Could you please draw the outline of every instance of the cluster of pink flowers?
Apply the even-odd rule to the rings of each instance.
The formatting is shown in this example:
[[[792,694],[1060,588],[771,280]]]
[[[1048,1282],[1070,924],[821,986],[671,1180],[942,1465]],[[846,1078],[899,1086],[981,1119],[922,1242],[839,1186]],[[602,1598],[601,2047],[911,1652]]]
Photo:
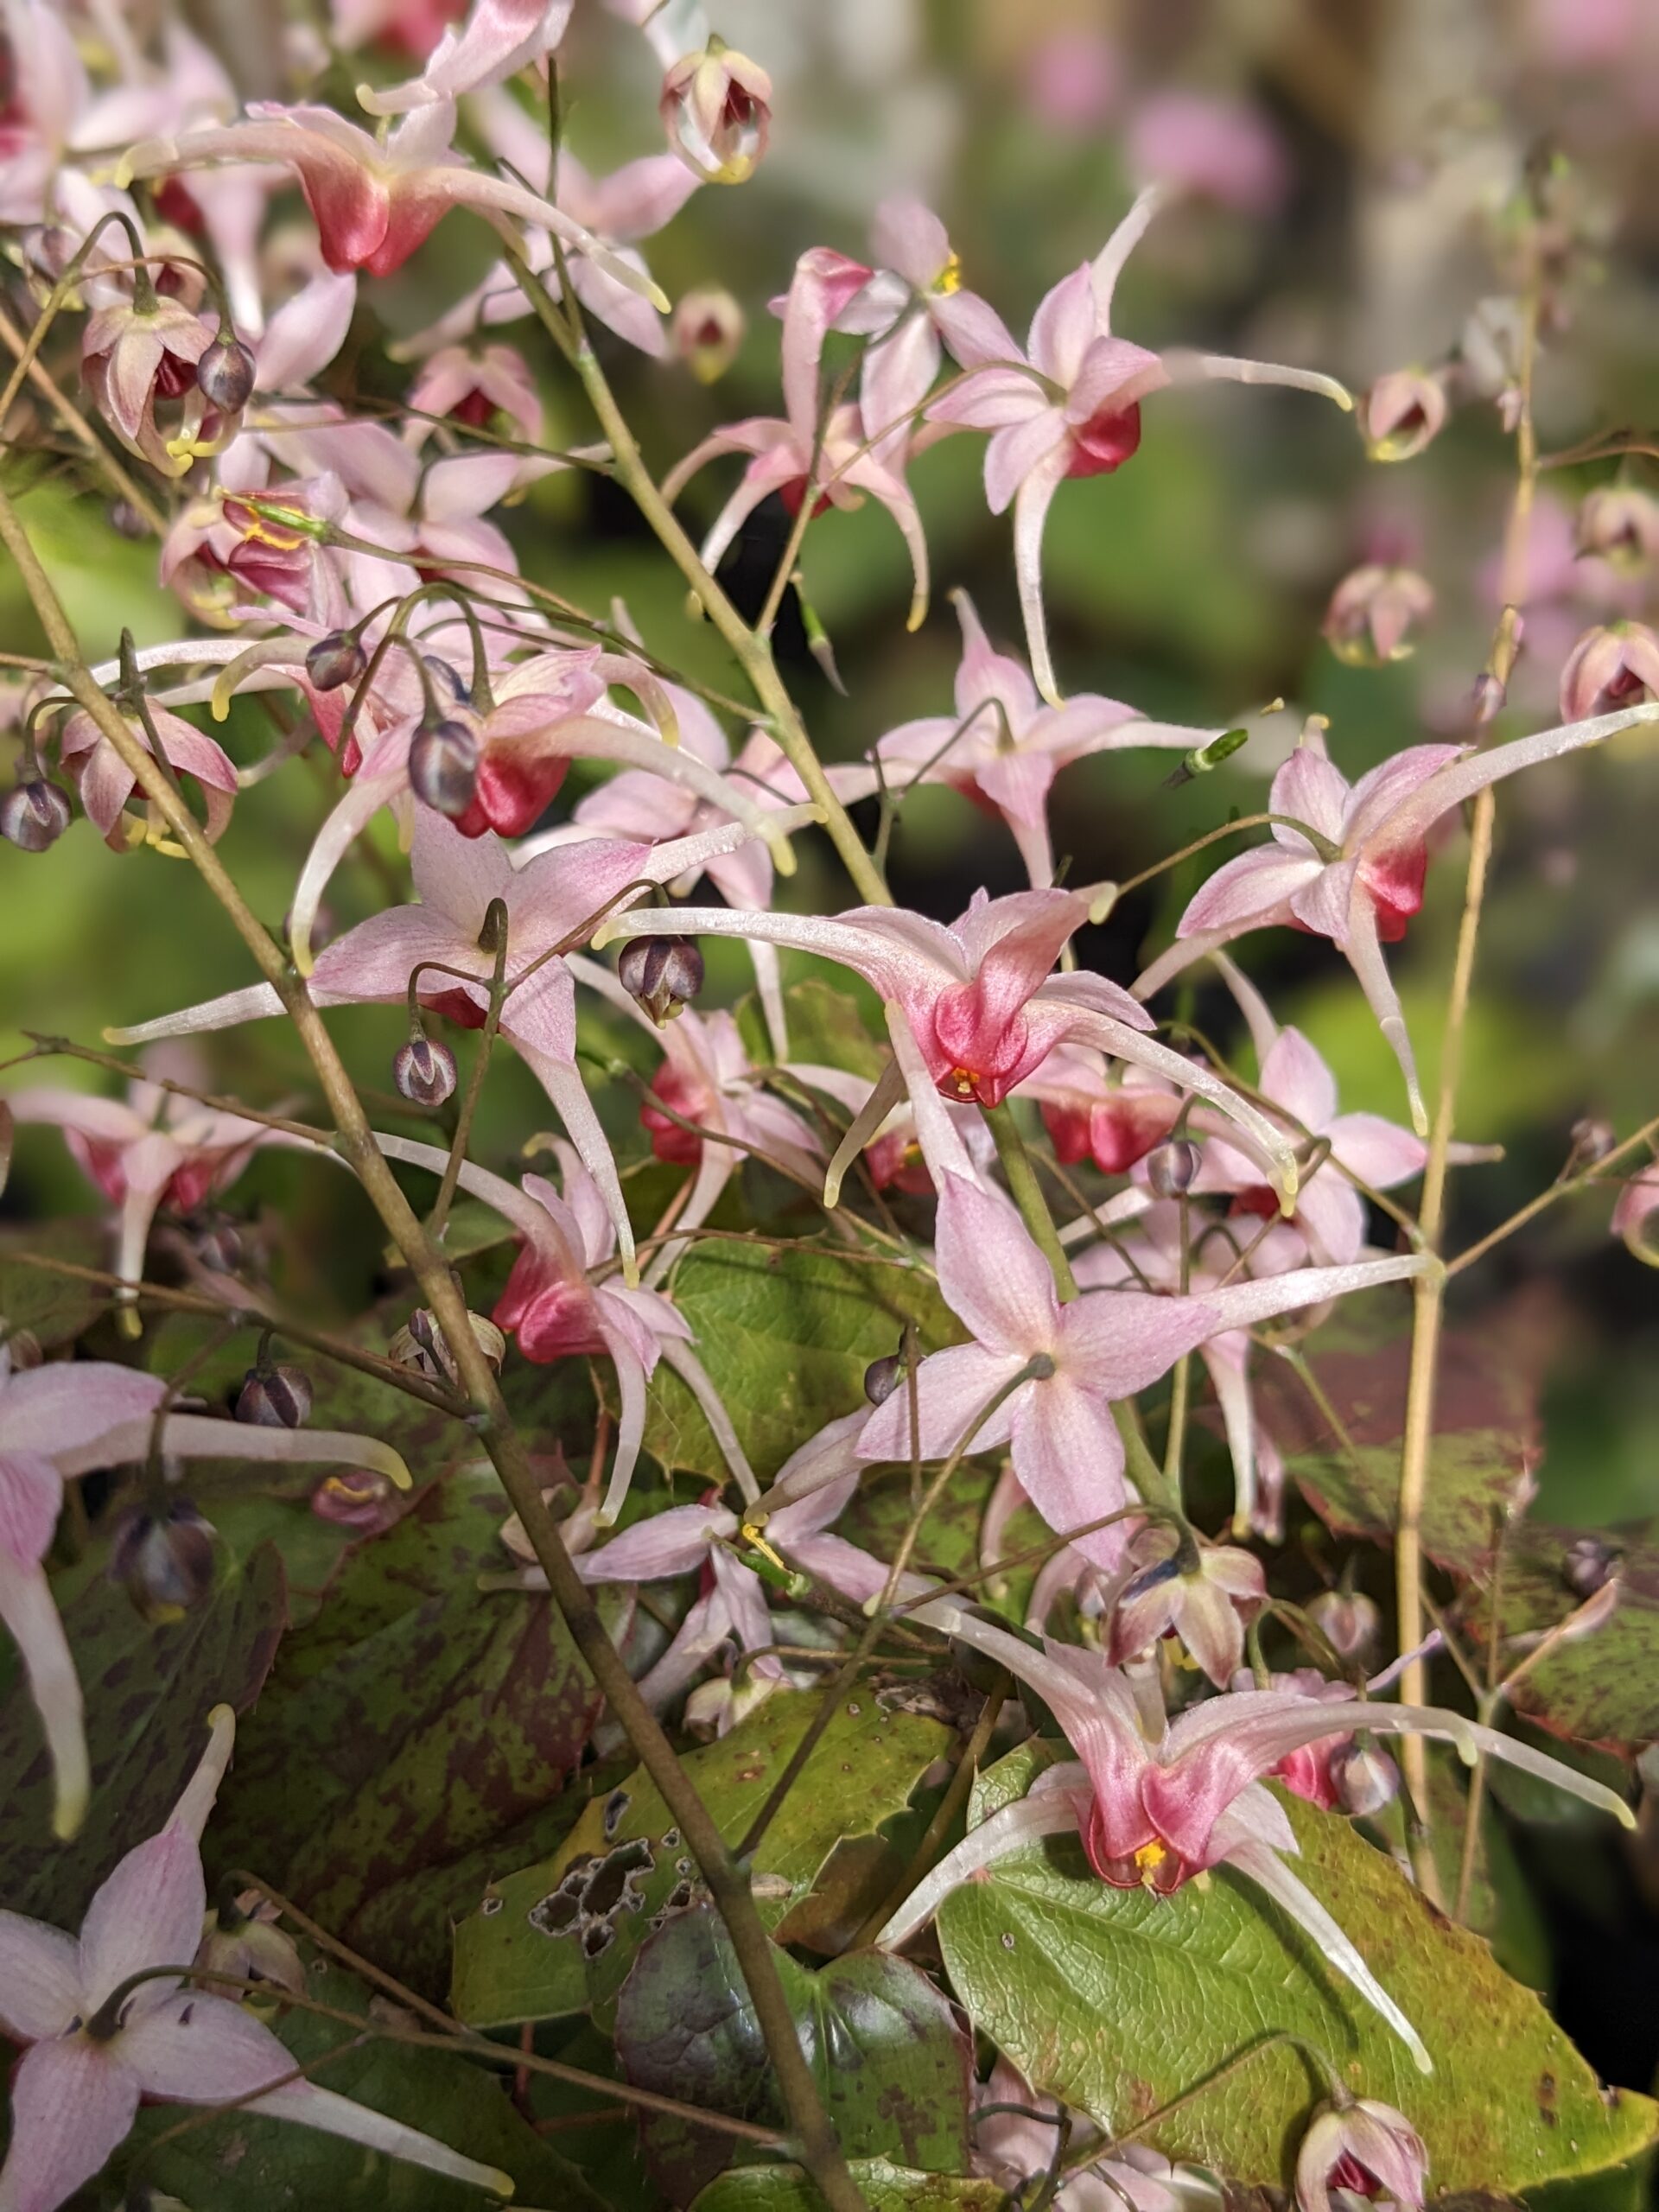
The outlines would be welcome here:
[[[888,1605],[981,1650],[1046,1705],[1073,1753],[942,1858],[880,1936],[905,1942],[957,1885],[1034,1838],[1074,1832],[1099,1879],[1162,1897],[1226,1864],[1294,1916],[1427,2069],[1429,2052],[1347,1935],[1288,1869],[1295,1835],[1263,1776],[1347,1809],[1336,1762],[1360,1738],[1415,1732],[1502,1759],[1629,1819],[1603,1786],[1458,1714],[1316,1681],[1235,1687],[1268,1588],[1248,1540],[1281,1533],[1282,1459],[1252,1395],[1264,1326],[1433,1273],[1430,1253],[1369,1248],[1367,1202],[1424,1169],[1427,1114],[1386,955],[1421,907],[1429,861],[1475,793],[1659,716],[1659,639],[1623,618],[1580,639],[1561,673],[1560,725],[1498,744],[1414,743],[1351,781],[1316,718],[1273,779],[1262,839],[1212,869],[1144,972],[1118,980],[1078,963],[1075,942],[1115,887],[1056,883],[1056,782],[1081,759],[1143,747],[1205,765],[1229,733],[1161,721],[1117,699],[1063,691],[1044,611],[1042,537],[1059,487],[1134,465],[1145,402],[1199,378],[1276,385],[1354,405],[1323,372],[1135,345],[1112,327],[1119,278],[1166,193],[1149,182],[1097,253],[1045,293],[1020,344],[919,201],[885,201],[863,261],[828,245],[804,251],[777,296],[780,411],[716,427],[666,474],[668,503],[715,463],[744,462],[701,543],[709,573],[771,494],[798,523],[873,499],[904,537],[913,629],[926,619],[934,561],[911,464],[945,435],[982,435],[986,503],[1010,512],[1025,658],[996,648],[964,594],[955,695],[827,772],[838,804],[942,784],[1006,828],[1029,887],[941,918],[877,903],[804,914],[779,896],[823,811],[769,717],[735,734],[632,635],[625,610],[590,620],[525,582],[499,511],[572,454],[551,455],[536,366],[506,333],[535,310],[703,371],[737,329],[718,299],[670,308],[639,251],[702,186],[742,182],[767,151],[771,84],[681,1],[608,0],[655,48],[665,149],[597,178],[549,142],[511,86],[552,67],[573,0],[477,0],[466,14],[340,0],[316,58],[385,74],[376,41],[409,41],[415,73],[362,89],[369,127],[308,102],[248,105],[182,22],[95,86],[53,0],[5,0],[10,54],[0,204],[39,292],[78,322],[82,402],[167,502],[157,572],[181,610],[178,637],[94,667],[133,737],[194,796],[210,840],[296,746],[239,767],[205,727],[245,695],[273,694],[321,753],[332,796],[293,889],[287,942],[317,1007],[406,1006],[397,1088],[424,1106],[454,1089],[455,1062],[427,1024],[498,1029],[557,1115],[556,1179],[459,1162],[457,1182],[518,1240],[492,1321],[504,1357],[605,1363],[619,1414],[574,1547],[589,1583],[694,1580],[696,1596],[641,1687],[718,1730],[793,1685],[768,1592],[816,1584],[848,1608]],[[128,1854],[92,1901],[79,1941],[0,1913],[0,2027],[22,2044],[0,2203],[52,2212],[125,2137],[141,2096],[244,2101],[487,2187],[504,2178],[302,2081],[265,2029],[222,1996],[186,1991],[205,1903],[198,1843],[232,1745],[226,1719],[162,1834]],[[906,1258],[935,1279],[960,1334],[841,1411],[762,1487],[675,1292],[676,1267],[750,1154],[838,1204],[852,1177],[907,1198]],[[79,1688],[43,1567],[67,1483],[93,1470],[196,1456],[338,1463],[404,1481],[387,1446],[259,1413],[235,1425],[178,1405],[162,1379],[102,1360],[30,1366],[0,1344],[0,1618],[20,1649],[71,1833],[90,1789]],[[124,1101],[21,1083],[5,1102],[16,1122],[55,1126],[109,1210],[118,1306],[135,1315],[156,1217],[197,1218],[263,1147],[321,1151],[291,1125],[199,1103],[156,1068]],[[833,1532],[868,1469],[972,1454],[1007,1459],[994,1518],[1026,1501],[1058,1540],[1032,1606],[1044,1631],[1069,1592],[1087,1636],[1031,1643]],[[177,849],[97,720],[46,676],[8,693],[21,761],[0,831],[44,851],[81,810],[111,848]],[[1339,1108],[1334,1077],[1306,1036],[1278,1025],[1227,949],[1267,928],[1324,937],[1349,963],[1401,1067],[1410,1125]],[[500,260],[397,349],[409,368],[399,423],[336,396],[360,282],[389,277],[458,209],[493,226]],[[1232,1543],[1204,1541],[1136,1471],[1133,1402],[1194,1356],[1210,1380],[1235,1471]],[[582,995],[662,1041],[639,1116],[655,1160],[684,1179],[652,1234],[639,1231],[577,1030]],[[1427,2152],[1401,2114],[1351,2098],[1315,2121],[1297,2183],[1307,2212],[1357,2187],[1420,2204]],[[691,1390],[724,1456],[730,1486],[615,1527],[630,1502],[659,1369]],[[791,1052],[783,954],[831,963],[881,1002],[880,1071],[861,1077]],[[1019,1104],[1046,1125],[1057,1160],[1122,1179],[1109,1197],[1045,1249],[999,1154]],[[1277,149],[1238,122],[1220,180],[1196,157],[1192,113],[1170,109],[1140,150],[1147,170],[1256,209],[1281,188]],[[1202,960],[1233,990],[1256,1066],[1254,1084],[1159,1035],[1160,994]],[[1393,658],[1433,602],[1414,573],[1372,563],[1344,585],[1328,626],[1340,648]],[[1372,452],[1405,459],[1435,436],[1452,404],[1445,374],[1401,370],[1376,382],[1358,410]],[[407,853],[411,894],[330,938],[324,892],[383,811]],[[144,1046],[280,1015],[282,996],[263,982],[181,1011],[137,1007],[111,1042]],[[704,939],[728,938],[752,957],[771,1052],[757,1057],[730,1011],[694,1009]],[[1584,511],[1586,547],[1659,546],[1652,501],[1617,489]],[[1103,2157],[1095,2190],[1169,2212],[1192,2183],[1159,2160]],[[1018,2183],[1040,2158],[1020,2128],[985,2129],[981,2163]],[[1211,1688],[1170,1716],[1157,1654],[1175,1638]],[[1650,1170],[1621,1199],[1618,1227],[1639,1247],[1659,1191]],[[442,1177],[448,1148],[386,1134],[387,1159]],[[561,820],[548,818],[575,762],[613,771]],[[825,374],[831,334],[862,341],[856,388]]]

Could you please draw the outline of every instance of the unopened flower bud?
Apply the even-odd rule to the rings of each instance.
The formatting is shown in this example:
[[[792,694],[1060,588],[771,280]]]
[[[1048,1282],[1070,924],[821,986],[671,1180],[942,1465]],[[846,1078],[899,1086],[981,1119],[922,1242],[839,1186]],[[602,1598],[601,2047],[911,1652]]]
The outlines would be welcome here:
[[[678,1014],[702,988],[705,972],[702,956],[694,943],[682,937],[643,937],[632,939],[619,957],[618,979],[659,1027]]]
[[[1310,1618],[1342,1659],[1363,1664],[1375,1656],[1379,1645],[1382,1618],[1376,1604],[1364,1593],[1339,1588],[1319,1592],[1306,1607]]]
[[[416,1308],[387,1348],[390,1358],[425,1376],[430,1380],[457,1383],[460,1374],[441,1326],[429,1308]],[[499,1371],[505,1357],[506,1340],[502,1332],[486,1316],[469,1311],[467,1318],[476,1344],[491,1367]]]
[[[143,1618],[155,1625],[176,1621],[206,1599],[213,1584],[215,1530],[189,1503],[179,1499],[160,1516],[141,1511],[130,1516],[117,1533],[111,1549],[109,1573],[124,1586]]]
[[[770,124],[771,79],[765,70],[714,35],[703,50],[681,57],[665,73],[658,107],[671,149],[705,182],[737,185],[748,180],[766,151]]]
[[[110,525],[118,537],[131,542],[141,542],[151,535],[151,525],[131,502],[123,498],[111,500],[106,511]]]
[[[872,1406],[880,1407],[906,1382],[907,1364],[902,1349],[874,1362],[866,1370],[863,1379],[864,1394]]]
[[[1175,1199],[1185,1195],[1191,1189],[1202,1162],[1198,1147],[1187,1139],[1171,1139],[1157,1146],[1147,1156],[1147,1181],[1155,1196],[1163,1200]]]
[[[1578,1538],[1566,1548],[1561,1565],[1562,1580],[1575,1596],[1584,1600],[1592,1597],[1605,1587],[1615,1573],[1621,1554],[1616,1547],[1599,1538],[1587,1535]]]
[[[441,1105],[454,1093],[459,1077],[454,1053],[444,1044],[422,1033],[410,1038],[397,1052],[393,1060],[393,1081],[400,1096],[415,1103],[431,1107]]]
[[[721,377],[734,362],[745,334],[746,322],[742,309],[732,294],[721,287],[698,287],[686,293],[678,302],[672,319],[671,334],[676,353],[699,382],[709,385]]]
[[[330,692],[358,681],[366,670],[366,657],[358,639],[347,632],[335,630],[315,641],[306,653],[306,668],[308,679],[318,692]]]
[[[234,1408],[237,1421],[266,1427],[294,1429],[302,1427],[309,1416],[313,1402],[313,1387],[304,1370],[293,1363],[284,1363],[253,1367],[247,1371]]]
[[[1439,378],[1414,369],[1384,373],[1360,399],[1357,408],[1357,421],[1371,460],[1392,462],[1412,458],[1424,450],[1443,427],[1448,412],[1445,386]]]
[[[1400,1774],[1395,1761],[1377,1746],[1355,1742],[1344,1745],[1332,1753],[1328,1764],[1332,1785],[1339,1808],[1349,1815],[1360,1817],[1374,1816],[1393,1802],[1400,1789]]]
[[[1599,1116],[1586,1116],[1574,1122],[1571,1130],[1571,1158],[1574,1164],[1586,1166],[1597,1165],[1615,1149],[1617,1142],[1616,1132],[1610,1122]]]
[[[55,785],[38,775],[21,780],[0,802],[0,835],[23,852],[40,853],[48,849],[69,827],[73,813],[67,796]]]
[[[1561,671],[1560,695],[1560,715],[1564,721],[1588,719],[1653,699],[1659,692],[1659,639],[1646,624],[1621,621],[1586,632],[1574,645]]]
[[[1408,569],[1365,565],[1352,571],[1336,587],[1324,619],[1323,632],[1337,657],[1351,666],[1378,666],[1408,657],[1414,648],[1409,632],[1431,616],[1435,601],[1433,589],[1423,577]]]
[[[196,1244],[196,1255],[203,1267],[214,1273],[232,1275],[239,1272],[246,1257],[245,1241],[240,1230],[233,1222],[220,1222],[200,1236]]]
[[[1390,2202],[1396,2212],[1421,2212],[1429,2159],[1421,2139],[1402,2113],[1375,2100],[1347,2098],[1320,2108],[1305,2134],[1296,2159],[1294,2194],[1300,2212],[1330,2212],[1332,2191],[1342,2190]]]
[[[1629,570],[1642,567],[1659,554],[1659,500],[1651,493],[1635,486],[1612,484],[1598,487],[1588,493],[1580,505],[1577,519],[1577,546],[1580,553],[1600,556],[1619,569]]]
[[[276,1910],[258,1890],[247,1890],[233,1896],[224,1894],[205,1916],[202,1937],[193,1964],[201,1971],[233,1976],[252,1982],[268,1982],[292,1995],[303,1996],[306,1986],[305,1970],[295,1940],[276,1925]]]
[[[254,391],[257,373],[255,357],[249,347],[233,336],[220,336],[207,347],[197,363],[196,379],[203,396],[221,413],[236,414],[245,410]]]
[[[408,759],[409,782],[417,798],[440,814],[454,820],[467,813],[477,791],[480,754],[477,741],[471,731],[458,721],[448,719],[419,726],[410,743]]]
[[[398,1491],[383,1471],[364,1468],[342,1468],[333,1471],[315,1487],[310,1498],[311,1510],[320,1518],[368,1534],[378,1534],[398,1517],[401,1511]]]

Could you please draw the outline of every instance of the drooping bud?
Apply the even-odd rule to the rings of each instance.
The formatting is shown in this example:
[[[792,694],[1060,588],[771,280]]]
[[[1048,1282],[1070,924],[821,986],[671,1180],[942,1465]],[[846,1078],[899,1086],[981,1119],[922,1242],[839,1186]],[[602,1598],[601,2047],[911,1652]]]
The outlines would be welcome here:
[[[419,726],[410,743],[408,759],[410,784],[418,799],[450,820],[466,815],[476,795],[480,760],[479,743],[470,729],[457,720],[447,719]]]
[[[1560,693],[1560,715],[1564,721],[1588,719],[1649,701],[1659,695],[1659,639],[1646,624],[1623,621],[1587,630],[1574,645],[1562,669]]]
[[[682,296],[675,310],[671,327],[676,354],[699,382],[708,385],[721,378],[734,360],[745,334],[746,319],[735,297],[722,287],[696,287]]]
[[[253,393],[257,374],[256,359],[249,347],[232,335],[219,335],[201,354],[196,366],[196,379],[202,394],[214,408],[226,414],[238,414],[245,408]]]
[[[217,1223],[201,1235],[195,1244],[196,1255],[202,1266],[213,1273],[233,1275],[240,1271],[247,1256],[246,1243],[241,1230],[235,1223],[226,1220]]]
[[[313,1402],[313,1387],[304,1370],[290,1363],[258,1364],[247,1371],[234,1408],[237,1421],[266,1427],[297,1429],[309,1418]]]
[[[459,1384],[459,1370],[440,1325],[429,1309],[417,1307],[388,1346],[388,1356],[397,1363],[422,1374],[429,1380]],[[469,1311],[467,1318],[476,1344],[491,1367],[499,1372],[505,1354],[506,1340],[502,1332],[486,1316]]]
[[[1586,1535],[1578,1538],[1566,1548],[1561,1567],[1562,1580],[1576,1596],[1583,1600],[1593,1597],[1606,1586],[1617,1570],[1621,1555],[1618,1548],[1598,1537]]]
[[[50,849],[69,827],[73,816],[71,803],[64,791],[39,775],[21,780],[0,804],[0,835],[19,849],[38,854]]]
[[[1609,484],[1589,492],[1579,509],[1576,532],[1579,552],[1600,556],[1621,569],[1630,570],[1643,567],[1659,554],[1659,501],[1652,493],[1632,485]]]
[[[747,57],[730,48],[716,35],[702,51],[683,56],[665,73],[658,107],[671,149],[704,182],[736,185],[747,181],[766,153],[769,136],[772,85],[768,73]]]
[[[902,1348],[872,1363],[865,1370],[863,1380],[864,1395],[873,1407],[880,1407],[906,1382],[907,1365]]]
[[[1414,649],[1409,635],[1414,626],[1428,620],[1434,607],[1434,592],[1424,578],[1408,569],[1365,565],[1352,571],[1336,587],[1323,621],[1323,632],[1338,658],[1351,666],[1378,666],[1408,657]]]
[[[1375,2100],[1346,2098],[1320,2108],[1305,2134],[1297,2157],[1294,2192],[1299,2212],[1331,2212],[1333,2190],[1388,2201],[1399,2212],[1421,2212],[1429,2158],[1422,2140],[1402,2113]]]
[[[1155,1196],[1165,1200],[1179,1198],[1190,1192],[1201,1164],[1201,1155],[1198,1146],[1187,1139],[1171,1139],[1155,1147],[1146,1157],[1147,1181]]]
[[[359,641],[348,632],[335,630],[315,641],[306,653],[306,669],[310,682],[319,692],[330,692],[358,681],[365,671],[368,662]]]
[[[1343,1660],[1364,1665],[1374,1657],[1380,1645],[1382,1618],[1376,1604],[1363,1592],[1338,1588],[1321,1592],[1311,1600],[1307,1608],[1308,1616]]]
[[[1439,378],[1414,369],[1385,372],[1358,401],[1355,414],[1370,459],[1389,462],[1403,461],[1421,453],[1443,428],[1448,410],[1445,385]]]
[[[618,979],[659,1027],[678,1014],[702,988],[705,974],[703,957],[696,944],[683,937],[634,938],[624,949],[618,962]]]
[[[199,1969],[256,1982],[267,1982],[291,1995],[303,1996],[307,1986],[304,1969],[296,1941],[275,1924],[278,1910],[257,1889],[223,1895],[205,1916],[202,1938],[193,1963]]]
[[[1351,1815],[1368,1818],[1382,1811],[1398,1794],[1401,1777],[1395,1761],[1374,1744],[1365,1745],[1356,1740],[1333,1751],[1327,1764],[1331,1782],[1339,1808]]]
[[[178,1620],[207,1597],[214,1582],[214,1529],[188,1502],[179,1499],[160,1516],[140,1510],[127,1517],[114,1538],[109,1567],[110,1579],[122,1584],[143,1618],[155,1625]]]
[[[365,1468],[343,1468],[332,1471],[313,1490],[310,1499],[311,1510],[320,1518],[368,1534],[377,1534],[392,1523],[401,1514],[400,1494],[384,1471]]]
[[[1592,1166],[1605,1159],[1616,1147],[1617,1137],[1612,1125],[1600,1116],[1585,1116],[1575,1122],[1571,1129],[1571,1160],[1574,1165]]]
[[[397,1052],[393,1061],[393,1080],[400,1096],[429,1107],[440,1106],[454,1093],[459,1075],[454,1052],[442,1041],[432,1039],[423,1033],[411,1037]]]

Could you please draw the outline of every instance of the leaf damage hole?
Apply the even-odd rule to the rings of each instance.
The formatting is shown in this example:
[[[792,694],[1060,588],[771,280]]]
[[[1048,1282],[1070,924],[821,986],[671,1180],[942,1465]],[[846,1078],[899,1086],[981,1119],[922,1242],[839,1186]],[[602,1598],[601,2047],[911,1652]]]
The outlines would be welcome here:
[[[582,1909],[587,1916],[600,1919],[613,1912],[623,1900],[632,1874],[647,1875],[655,1864],[650,1842],[641,1838],[620,1845],[602,1859],[588,1876],[580,1895]]]
[[[618,1788],[605,1800],[601,1819],[603,1837],[607,1842],[613,1840],[628,1808],[631,1800],[626,1789]]]

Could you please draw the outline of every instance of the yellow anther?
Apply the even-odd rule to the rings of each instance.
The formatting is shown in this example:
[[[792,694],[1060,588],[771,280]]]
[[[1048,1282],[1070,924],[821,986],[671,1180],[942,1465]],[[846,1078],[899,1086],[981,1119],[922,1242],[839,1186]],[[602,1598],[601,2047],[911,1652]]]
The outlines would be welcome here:
[[[936,280],[935,289],[944,295],[952,295],[960,290],[962,281],[961,257],[952,251]]]

